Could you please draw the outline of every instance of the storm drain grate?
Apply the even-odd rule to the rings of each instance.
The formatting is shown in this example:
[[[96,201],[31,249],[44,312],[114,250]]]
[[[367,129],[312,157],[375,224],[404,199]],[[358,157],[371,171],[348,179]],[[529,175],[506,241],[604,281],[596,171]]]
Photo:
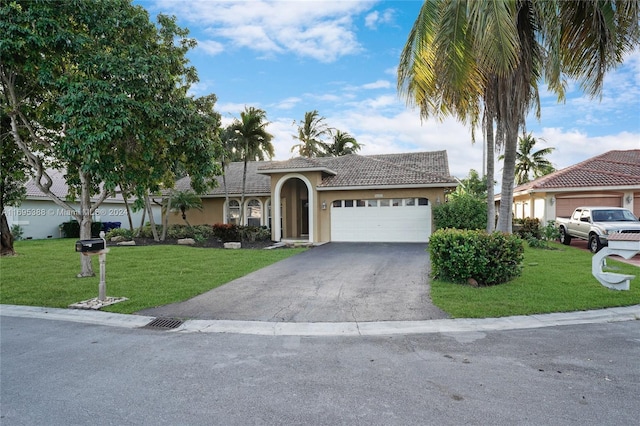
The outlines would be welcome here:
[[[178,319],[168,318],[156,318],[142,328],[155,329],[173,329],[177,328],[182,325],[184,321]]]

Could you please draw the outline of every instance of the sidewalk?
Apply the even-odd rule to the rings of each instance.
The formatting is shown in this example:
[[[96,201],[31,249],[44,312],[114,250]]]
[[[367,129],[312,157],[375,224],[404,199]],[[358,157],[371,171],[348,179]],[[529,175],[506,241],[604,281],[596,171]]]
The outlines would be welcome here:
[[[199,332],[212,333],[229,333],[280,336],[372,336],[484,331],[526,329],[581,324],[605,323],[640,320],[640,304],[634,306],[575,312],[479,319],[445,319],[421,321],[347,322],[330,323],[326,322],[304,323],[214,320],[187,320],[177,328],[167,331],[187,333]],[[128,328],[140,328],[150,323],[156,317],[133,315],[117,314],[99,311],[78,310],[9,305],[0,305],[0,316],[43,319],[76,322],[98,325]]]

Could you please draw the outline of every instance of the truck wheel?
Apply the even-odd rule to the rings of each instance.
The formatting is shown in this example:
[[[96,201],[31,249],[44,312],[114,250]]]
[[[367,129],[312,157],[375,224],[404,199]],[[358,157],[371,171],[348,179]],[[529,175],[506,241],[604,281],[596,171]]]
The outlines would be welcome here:
[[[594,254],[601,250],[604,246],[601,243],[597,235],[594,234],[589,237],[589,247],[590,251]]]
[[[571,241],[571,236],[568,234],[567,233],[565,228],[563,227],[561,227],[559,231],[560,231],[560,242],[565,245],[570,245]]]

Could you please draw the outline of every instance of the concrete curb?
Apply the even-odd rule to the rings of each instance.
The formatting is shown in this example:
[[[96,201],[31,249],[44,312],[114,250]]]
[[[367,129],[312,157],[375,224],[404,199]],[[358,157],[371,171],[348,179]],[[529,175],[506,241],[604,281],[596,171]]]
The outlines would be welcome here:
[[[373,336],[460,332],[507,330],[527,329],[580,324],[607,323],[636,320],[640,320],[640,304],[634,306],[575,312],[479,319],[447,319],[419,321],[349,322],[296,323],[218,320],[187,320],[179,327],[168,332],[174,333],[226,333],[280,336]],[[8,305],[0,305],[0,316],[56,320],[126,328],[138,328],[149,324],[156,317],[108,313],[109,312]]]

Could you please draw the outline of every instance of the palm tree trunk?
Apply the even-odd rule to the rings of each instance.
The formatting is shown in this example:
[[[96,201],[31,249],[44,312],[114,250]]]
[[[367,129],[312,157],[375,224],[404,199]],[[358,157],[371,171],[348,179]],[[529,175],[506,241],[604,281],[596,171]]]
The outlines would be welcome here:
[[[222,176],[225,195],[225,207],[226,205],[224,212],[225,216],[223,221],[224,223],[228,223],[230,222],[229,211],[229,194],[227,185],[226,180],[226,163],[225,159],[223,159],[222,166]]]
[[[515,164],[517,148],[517,126],[512,123],[507,123],[507,131],[505,137],[505,147],[502,182],[499,215],[497,230],[506,233],[512,233],[512,212]]]
[[[240,210],[239,226],[241,226],[245,223],[243,221],[244,219],[244,211],[245,189],[246,180],[247,166],[247,154],[245,151],[244,168],[243,173],[242,188]]]
[[[491,234],[495,229],[495,206],[494,197],[495,163],[495,157],[494,150],[495,146],[494,141],[493,120],[489,120],[491,121],[485,124],[486,154],[486,165],[487,197],[487,224],[486,231]]]

